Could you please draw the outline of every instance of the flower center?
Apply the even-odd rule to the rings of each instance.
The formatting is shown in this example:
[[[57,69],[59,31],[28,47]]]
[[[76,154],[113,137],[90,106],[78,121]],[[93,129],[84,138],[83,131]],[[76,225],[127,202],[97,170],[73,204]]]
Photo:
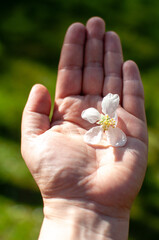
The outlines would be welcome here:
[[[114,128],[116,127],[116,122],[114,118],[110,118],[108,114],[105,115],[101,114],[101,118],[100,121],[96,122],[102,126],[104,131],[108,130],[108,129],[110,126]]]

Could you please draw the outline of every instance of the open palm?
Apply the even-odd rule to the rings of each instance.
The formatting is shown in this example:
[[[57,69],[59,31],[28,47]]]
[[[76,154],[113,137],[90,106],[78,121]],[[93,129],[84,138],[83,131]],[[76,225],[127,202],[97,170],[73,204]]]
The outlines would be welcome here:
[[[41,85],[34,86],[31,92],[23,114],[22,129],[22,154],[28,166],[40,189],[44,200],[57,198],[70,200],[91,201],[103,207],[124,208],[130,208],[132,203],[138,192],[142,184],[146,168],[147,156],[147,132],[144,107],[144,98],[143,89],[138,68],[134,62],[128,61],[123,64],[123,59],[119,36],[113,32],[109,32],[105,33],[105,26],[103,20],[99,18],[92,18],[87,23],[86,29],[82,24],[78,23],[71,25],[66,34],[61,54],[59,66],[55,100],[54,113],[50,123],[49,117],[51,104],[50,96],[46,88]],[[83,140],[83,136],[88,129],[93,126],[81,118],[81,112],[88,107],[95,107],[101,113],[101,104],[102,98],[108,93],[117,93],[120,97],[120,106],[118,109],[118,126],[124,131],[127,136],[127,142],[125,146],[120,148],[107,147],[103,145],[94,146],[86,144]]]

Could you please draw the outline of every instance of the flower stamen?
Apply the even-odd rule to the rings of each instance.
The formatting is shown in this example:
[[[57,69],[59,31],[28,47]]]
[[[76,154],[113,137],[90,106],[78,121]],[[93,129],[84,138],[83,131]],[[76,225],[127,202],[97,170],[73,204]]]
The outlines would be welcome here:
[[[99,123],[102,127],[104,131],[108,130],[110,126],[114,128],[116,127],[116,122],[114,118],[109,118],[111,117],[107,114],[105,115],[101,114],[101,118],[100,121],[97,122],[98,125]]]

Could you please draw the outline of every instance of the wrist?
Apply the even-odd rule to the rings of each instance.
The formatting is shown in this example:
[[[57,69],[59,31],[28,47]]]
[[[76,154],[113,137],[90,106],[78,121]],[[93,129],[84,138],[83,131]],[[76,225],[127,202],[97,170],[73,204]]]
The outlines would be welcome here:
[[[55,239],[83,240],[88,239],[101,240],[124,240],[128,239],[129,219],[129,210],[121,210],[110,207],[101,207],[96,204],[92,203],[85,203],[78,201],[74,201],[58,199],[53,200],[44,200],[44,219],[39,238],[39,240],[47,239],[48,240]]]

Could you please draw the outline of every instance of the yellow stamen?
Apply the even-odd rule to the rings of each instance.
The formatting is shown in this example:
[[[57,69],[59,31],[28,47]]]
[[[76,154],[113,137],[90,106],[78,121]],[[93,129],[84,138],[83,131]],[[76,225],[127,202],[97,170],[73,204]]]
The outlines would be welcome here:
[[[110,118],[108,114],[105,115],[101,114],[101,118],[99,122],[96,122],[102,126],[104,131],[108,130],[108,129],[110,126],[114,128],[116,127],[116,122],[114,118]]]

